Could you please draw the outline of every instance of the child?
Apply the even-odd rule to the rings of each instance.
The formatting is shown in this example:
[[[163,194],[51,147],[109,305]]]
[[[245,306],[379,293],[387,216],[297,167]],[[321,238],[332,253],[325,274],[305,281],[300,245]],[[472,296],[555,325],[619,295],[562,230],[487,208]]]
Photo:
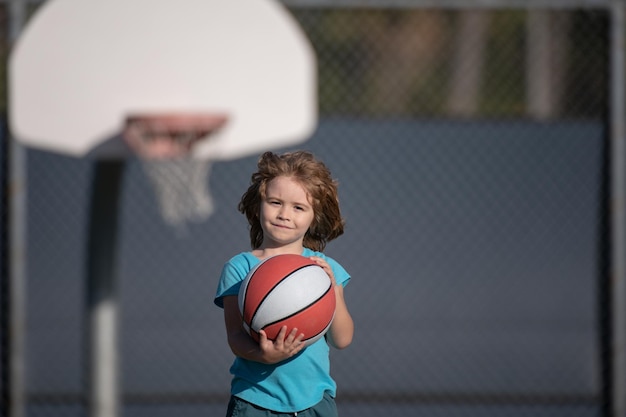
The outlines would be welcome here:
[[[337,417],[335,401],[336,383],[330,376],[329,345],[339,349],[347,347],[352,341],[354,325],[344,299],[343,289],[350,277],[343,267],[322,252],[327,242],[342,235],[344,223],[340,213],[336,183],[325,165],[308,152],[298,151],[279,155],[267,151],[260,157],[257,172],[252,175],[251,184],[242,197],[238,209],[246,216],[249,223],[252,251],[238,254],[225,264],[219,281],[215,302],[224,312],[228,343],[236,357],[231,369],[233,376],[227,417],[244,416],[287,415]],[[325,337],[305,348],[302,341],[303,335],[295,329],[282,328],[274,342],[261,330],[258,344],[244,330],[237,297],[240,285],[250,270],[262,260],[277,254],[300,254],[313,260],[325,270],[335,284],[336,306],[335,317]]]

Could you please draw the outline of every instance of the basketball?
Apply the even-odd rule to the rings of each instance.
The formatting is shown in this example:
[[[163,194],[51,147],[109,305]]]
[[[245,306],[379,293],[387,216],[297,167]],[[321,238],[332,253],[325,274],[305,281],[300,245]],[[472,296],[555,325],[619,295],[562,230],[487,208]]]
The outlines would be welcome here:
[[[298,328],[298,334],[303,333],[305,345],[310,345],[322,337],[331,325],[335,310],[335,295],[331,279],[323,269],[313,261],[301,255],[284,254],[267,258],[250,271],[242,283],[239,293],[238,302],[246,331],[258,342],[260,330],[264,330],[269,340],[275,340],[282,326],[287,326],[287,334],[294,328]]]

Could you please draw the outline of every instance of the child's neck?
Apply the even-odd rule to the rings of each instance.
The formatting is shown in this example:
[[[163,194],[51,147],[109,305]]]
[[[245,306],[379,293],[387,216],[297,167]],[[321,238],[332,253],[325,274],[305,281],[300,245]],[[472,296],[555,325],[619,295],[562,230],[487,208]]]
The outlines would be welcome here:
[[[304,247],[301,245],[297,246],[293,245],[291,246],[269,247],[264,247],[262,246],[252,251],[253,255],[260,259],[264,259],[274,255],[287,254],[294,254],[301,255],[303,251]]]

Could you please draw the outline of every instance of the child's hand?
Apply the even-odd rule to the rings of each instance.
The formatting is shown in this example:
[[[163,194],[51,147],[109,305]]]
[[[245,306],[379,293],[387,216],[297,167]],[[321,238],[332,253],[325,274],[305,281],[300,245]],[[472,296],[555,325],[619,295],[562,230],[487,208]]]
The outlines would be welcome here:
[[[323,259],[319,257],[313,256],[308,259],[314,260],[313,261],[321,267],[328,275],[330,277],[333,284],[335,287],[337,284],[332,269],[326,260]]]
[[[262,330],[259,332],[260,336],[259,345],[264,359],[266,363],[271,364],[278,363],[295,355],[304,348],[304,344],[302,340],[304,336],[301,332],[298,336],[298,330],[295,328],[287,335],[287,326],[283,326],[279,332],[275,341],[272,341],[267,338],[267,334]]]

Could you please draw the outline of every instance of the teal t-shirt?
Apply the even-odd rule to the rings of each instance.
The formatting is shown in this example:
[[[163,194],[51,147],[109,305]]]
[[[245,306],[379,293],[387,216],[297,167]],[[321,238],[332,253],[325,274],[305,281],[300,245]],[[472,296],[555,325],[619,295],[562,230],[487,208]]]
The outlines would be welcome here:
[[[297,412],[311,407],[321,401],[326,391],[335,398],[337,385],[330,375],[329,347],[324,337],[291,358],[277,364],[269,365],[236,357],[230,369],[233,378],[231,384],[231,394],[263,408],[279,412]],[[237,296],[242,282],[250,270],[261,261],[251,253],[245,252],[235,256],[224,265],[219,281],[214,301],[216,305],[223,308],[223,296]],[[345,286],[351,277],[339,263],[321,253],[305,248],[302,255],[307,257],[316,256],[326,259],[332,269],[337,283]]]

